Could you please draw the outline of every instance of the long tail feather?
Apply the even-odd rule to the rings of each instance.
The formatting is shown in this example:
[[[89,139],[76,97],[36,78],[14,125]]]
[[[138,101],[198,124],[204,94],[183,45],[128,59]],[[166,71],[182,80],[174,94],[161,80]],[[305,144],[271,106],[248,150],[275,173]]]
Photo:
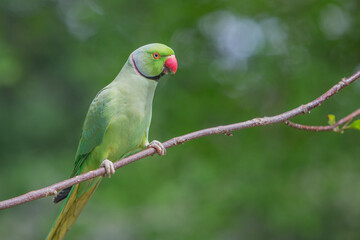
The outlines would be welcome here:
[[[62,240],[77,218],[80,214],[82,210],[93,193],[96,189],[102,178],[99,178],[87,191],[78,196],[79,184],[74,187],[67,198],[61,210],[50,231],[46,239],[47,240]]]

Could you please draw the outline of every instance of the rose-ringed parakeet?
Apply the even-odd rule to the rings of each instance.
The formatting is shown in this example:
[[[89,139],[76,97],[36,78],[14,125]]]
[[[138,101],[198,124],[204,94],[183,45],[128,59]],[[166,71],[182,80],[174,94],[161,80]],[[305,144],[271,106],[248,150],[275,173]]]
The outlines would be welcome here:
[[[174,74],[177,69],[177,62],[173,50],[166,45],[154,43],[139,48],[132,53],[116,78],[96,95],[90,106],[83,125],[81,137],[75,159],[75,165],[71,177],[90,171],[103,166],[109,178],[115,171],[113,162],[147,147],[154,147],[160,155],[165,154],[165,149],[159,141],[148,142],[148,133],[151,119],[153,95],[159,79],[164,75],[170,73]],[[63,239],[66,233],[71,227],[103,177],[98,177],[62,190],[54,199],[55,204],[65,198],[65,202],[46,239]]]

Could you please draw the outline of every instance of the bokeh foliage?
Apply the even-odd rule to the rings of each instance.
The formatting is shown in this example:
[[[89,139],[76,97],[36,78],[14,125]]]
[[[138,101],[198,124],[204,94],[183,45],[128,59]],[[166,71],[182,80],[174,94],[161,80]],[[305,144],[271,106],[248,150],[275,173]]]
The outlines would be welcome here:
[[[165,43],[174,49],[179,63],[178,73],[172,78],[166,77],[160,81],[155,97],[150,138],[162,141],[195,130],[280,113],[314,99],[345,76],[350,76],[360,65],[360,3],[356,0],[319,0],[288,1],[242,0],[156,1],[34,0],[30,1],[4,0],[0,2],[0,195],[2,200],[63,180],[70,174],[83,120],[90,102],[97,92],[114,78],[132,51],[142,45],[153,42]],[[360,235],[359,221],[360,217],[360,162],[359,131],[347,130],[344,134],[303,132],[280,125],[241,130],[232,137],[214,136],[199,139],[171,149],[165,157],[154,156],[122,168],[109,180],[104,180],[69,234],[67,239],[323,239],[357,239]],[[43,239],[60,207],[47,198],[0,212],[0,230],[2,239]],[[298,123],[327,125],[327,114],[335,114],[338,119],[359,107],[360,97],[360,82],[347,88],[308,115],[295,118]]]

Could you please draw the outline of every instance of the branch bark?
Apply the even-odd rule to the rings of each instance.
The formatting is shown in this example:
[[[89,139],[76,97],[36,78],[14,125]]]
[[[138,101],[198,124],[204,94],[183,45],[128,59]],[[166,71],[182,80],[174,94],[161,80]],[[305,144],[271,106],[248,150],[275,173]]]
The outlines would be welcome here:
[[[349,123],[355,117],[360,115],[360,109],[357,109],[357,110],[348,115],[340,120],[334,124],[326,126],[311,126],[294,123],[290,121],[285,121],[284,123],[289,126],[293,128],[300,129],[300,130],[313,131],[319,132],[320,131],[335,131],[337,132],[339,130],[336,130],[338,126]]]
[[[296,116],[308,113],[314,108],[320,105],[325,101],[350,84],[360,77],[360,70],[348,78],[344,78],[338,83],[332,87],[326,92],[314,100],[306,104],[281,114],[269,117],[256,118],[246,121],[228,125],[209,128],[197,131],[181,136],[173,138],[163,143],[165,148],[170,148],[194,139],[210,135],[223,134],[230,136],[232,131],[259,126],[274,124],[286,121]],[[41,189],[35,190],[19,196],[6,200],[0,202],[0,210],[12,207],[34,200],[57,194],[57,192],[63,189],[85,181],[105,174],[104,168],[101,168],[85,173]],[[118,161],[114,163],[115,169],[117,169],[136,161],[156,153],[156,152],[153,148],[149,148]]]

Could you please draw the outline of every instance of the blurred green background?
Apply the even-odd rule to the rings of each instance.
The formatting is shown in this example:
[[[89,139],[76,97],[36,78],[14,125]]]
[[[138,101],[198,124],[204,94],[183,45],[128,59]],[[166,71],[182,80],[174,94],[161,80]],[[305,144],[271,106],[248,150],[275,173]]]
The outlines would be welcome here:
[[[70,175],[82,125],[88,107],[95,94],[115,77],[133,50],[148,43],[159,42],[169,45],[175,50],[179,65],[177,74],[173,77],[164,77],[160,81],[153,104],[153,118],[149,138],[162,141],[202,128],[233,123],[257,117],[274,115],[313,100],[345,76],[349,76],[360,68],[360,3],[356,0],[319,1],[311,0],[296,1],[278,0],[167,1],[31,0],[1,0],[0,6],[0,199],[3,200],[65,179]],[[118,170],[111,180],[105,178],[66,239],[192,239],[196,240],[209,239],[360,239],[360,161],[359,131],[350,130],[342,134],[304,132],[279,124],[236,131],[233,137],[210,136],[169,149],[165,157],[156,156],[144,159]],[[52,198],[48,197],[0,212],[0,227],[1,239],[44,239],[61,206],[52,204]],[[358,108],[360,100],[360,81],[343,90],[309,115],[294,118],[296,122],[317,125],[327,125],[326,115],[331,113],[340,118]]]

